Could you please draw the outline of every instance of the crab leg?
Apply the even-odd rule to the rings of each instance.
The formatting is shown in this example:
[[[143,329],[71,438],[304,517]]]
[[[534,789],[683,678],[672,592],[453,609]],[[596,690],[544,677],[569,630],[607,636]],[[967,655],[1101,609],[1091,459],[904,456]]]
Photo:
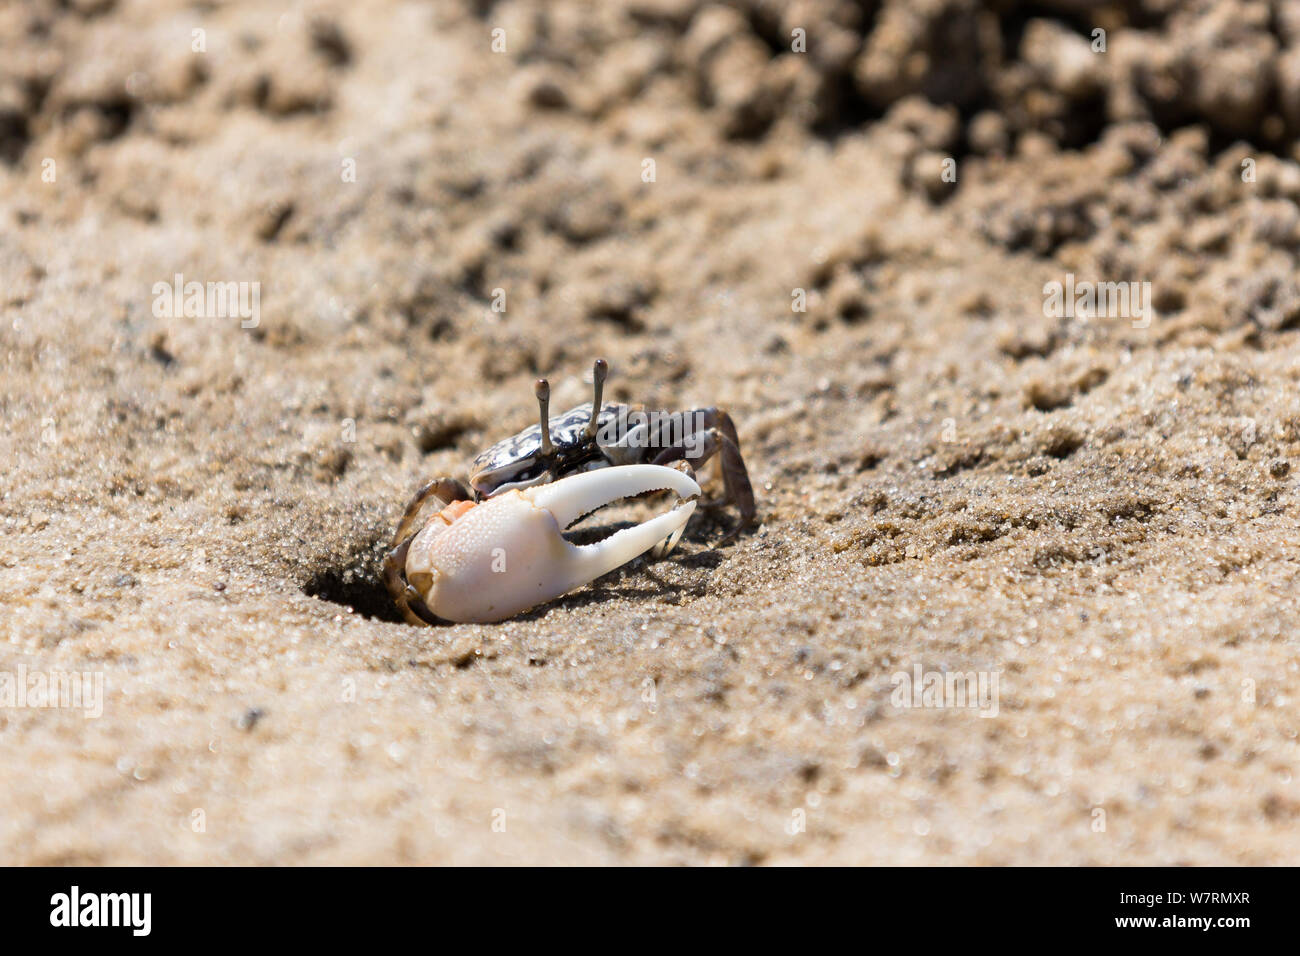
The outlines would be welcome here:
[[[746,467],[740,452],[738,436],[730,415],[725,411],[717,407],[700,410],[707,427],[703,430],[698,451],[692,455],[684,445],[667,445],[651,463],[665,465],[681,459],[697,467],[719,454],[726,497],[722,503],[736,503],[740,509],[742,526],[750,523],[755,519],[757,512],[753,491]],[[732,534],[740,530],[739,526]]]
[[[679,470],[651,465],[633,465],[595,470],[529,489],[506,492],[469,509],[449,525],[433,523],[412,540],[406,559],[407,578],[435,616],[454,622],[487,622],[501,620],[556,597],[614,570],[668,538],[676,538],[692,514],[701,491],[697,483]],[[617,500],[656,490],[672,490],[683,500],[666,513],[590,545],[577,546],[563,538],[562,531],[583,516]]]

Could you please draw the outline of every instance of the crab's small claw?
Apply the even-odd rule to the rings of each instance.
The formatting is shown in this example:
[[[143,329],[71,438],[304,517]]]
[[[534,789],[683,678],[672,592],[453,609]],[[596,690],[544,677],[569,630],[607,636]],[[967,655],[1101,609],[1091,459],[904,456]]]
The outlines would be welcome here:
[[[701,489],[693,479],[675,469],[652,465],[632,465],[595,470],[531,488],[506,492],[471,508],[450,522],[432,522],[412,540],[406,559],[406,576],[434,615],[452,622],[488,622],[501,620],[563,594],[613,570],[668,539],[675,541],[693,512]],[[668,512],[595,543],[578,547],[562,537],[563,530],[585,515],[619,499],[659,490],[671,490],[682,500]]]

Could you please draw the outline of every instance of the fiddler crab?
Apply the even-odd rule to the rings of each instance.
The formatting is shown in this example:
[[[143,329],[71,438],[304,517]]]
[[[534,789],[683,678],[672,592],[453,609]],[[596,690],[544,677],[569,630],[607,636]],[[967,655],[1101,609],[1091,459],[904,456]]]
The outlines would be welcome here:
[[[737,505],[742,527],[752,522],[757,509],[733,422],[725,410],[713,407],[674,413],[646,410],[644,406],[601,402],[609,365],[601,358],[594,365],[594,400],[553,418],[548,416],[550,389],[546,378],[535,383],[541,421],[489,448],[474,459],[468,485],[447,476],[432,480],[414,495],[400,520],[384,564],[384,583],[405,620],[413,624],[499,621],[560,596],[615,569],[651,549],[664,557],[675,547],[702,494],[692,468],[717,457],[726,494],[716,503]],[[657,491],[672,491],[678,498],[672,510],[592,544],[578,547],[563,537],[564,530],[581,518],[617,500]],[[431,505],[436,513],[421,523],[420,516]]]

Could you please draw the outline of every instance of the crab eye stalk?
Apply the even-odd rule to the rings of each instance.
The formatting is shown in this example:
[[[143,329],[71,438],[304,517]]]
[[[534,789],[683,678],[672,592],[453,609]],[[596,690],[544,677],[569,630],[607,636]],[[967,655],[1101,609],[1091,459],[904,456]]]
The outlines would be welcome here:
[[[550,387],[547,379],[541,377],[535,385],[535,393],[539,403],[541,442],[541,456],[546,457],[553,455],[554,449],[549,432],[549,409]]]
[[[593,369],[594,397],[590,419],[585,429],[585,437],[589,440],[595,437],[598,427],[598,420],[602,404],[603,387],[608,373],[608,363],[603,357],[595,360]]]

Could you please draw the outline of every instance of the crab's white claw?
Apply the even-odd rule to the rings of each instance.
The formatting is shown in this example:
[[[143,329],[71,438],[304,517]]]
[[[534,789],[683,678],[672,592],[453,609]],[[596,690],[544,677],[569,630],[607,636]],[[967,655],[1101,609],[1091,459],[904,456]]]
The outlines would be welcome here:
[[[506,492],[468,510],[450,524],[433,522],[413,539],[407,556],[406,575],[434,615],[453,622],[488,622],[501,620],[556,597],[612,571],[669,538],[677,538],[696,507],[694,499],[684,501],[666,513],[590,545],[576,546],[562,537],[562,531],[579,518],[613,501],[655,490],[671,490],[681,498],[693,499],[702,493],[697,483],[678,470],[654,465],[631,465],[595,470],[529,489]]]
[[[613,501],[656,490],[673,490],[681,499],[692,499],[702,494],[699,485],[682,472],[656,465],[631,465],[597,470],[526,490],[522,494],[536,506],[549,512],[562,530],[586,514]],[[576,546],[564,540],[567,552],[563,570],[568,582],[561,592],[573,589],[617,568],[669,538],[678,536],[695,509],[695,500],[687,500],[670,511],[634,527],[621,530],[608,538],[590,545]]]

